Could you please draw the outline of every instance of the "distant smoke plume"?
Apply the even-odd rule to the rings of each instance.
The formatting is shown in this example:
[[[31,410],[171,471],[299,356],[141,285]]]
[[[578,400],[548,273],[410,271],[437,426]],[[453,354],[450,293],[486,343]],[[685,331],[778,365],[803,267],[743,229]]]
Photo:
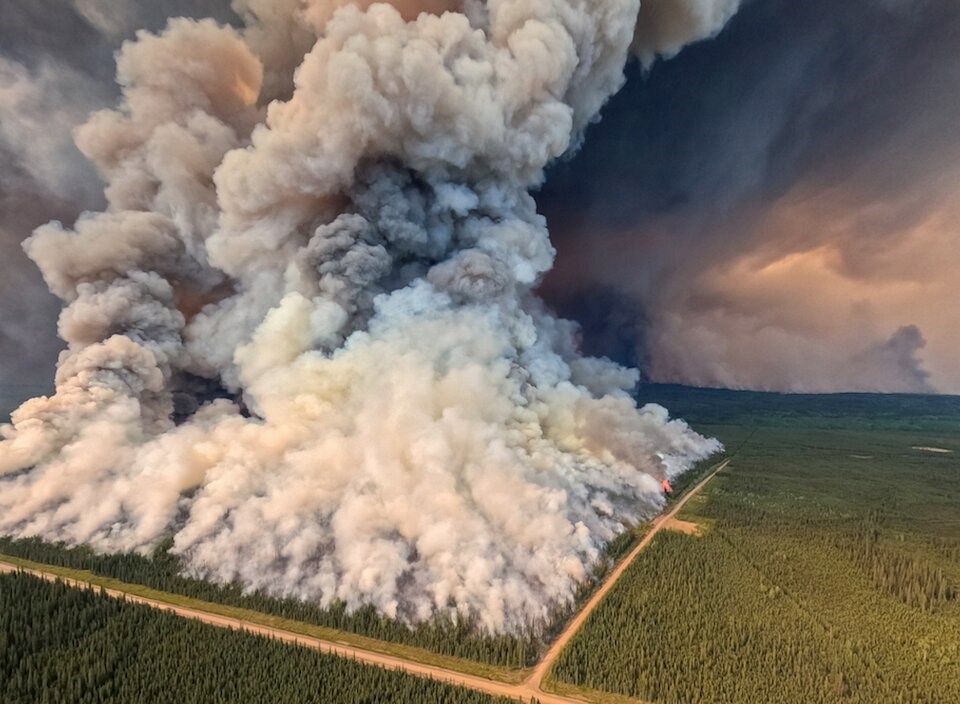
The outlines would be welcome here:
[[[600,351],[623,361],[638,358],[648,379],[700,385],[808,392],[862,391],[960,393],[960,278],[956,274],[960,241],[960,142],[954,136],[960,120],[960,51],[960,3],[935,0],[867,0],[860,2],[766,0],[746,3],[716,40],[690,48],[673,61],[657,63],[651,70],[628,69],[627,87],[605,108],[603,122],[586,136],[590,148],[552,168],[538,198],[559,254],[540,292],[564,314],[598,327],[597,318],[633,337],[637,351],[624,353],[622,336]],[[577,301],[599,291],[612,291],[623,303],[583,317]],[[641,327],[622,324],[622,309],[638,308]]]
[[[17,61],[0,57],[0,161],[4,165],[0,177],[0,289],[0,352],[3,360],[4,382],[18,384],[11,392],[22,399],[28,390],[18,385],[35,386],[40,373],[32,374],[34,366],[42,366],[44,375],[52,374],[57,352],[48,341],[56,321],[57,301],[48,294],[36,269],[24,257],[20,244],[25,234],[51,216],[76,217],[76,201],[102,203],[96,175],[73,144],[69,130],[82,119],[103,95],[98,85],[80,73],[49,61],[40,62],[33,71]],[[0,408],[0,418],[10,408]]]
[[[878,369],[873,374],[889,373],[893,370],[892,379],[904,385],[898,391],[913,392],[933,392],[928,380],[930,375],[922,366],[917,354],[926,346],[926,341],[917,325],[902,326],[886,342],[869,347],[855,362],[859,366],[875,365]]]
[[[83,214],[71,229],[54,222],[38,229],[24,246],[64,304],[58,331],[68,345],[58,366],[56,395],[25,402],[1,432],[0,531],[82,543],[106,550],[147,549],[172,530],[175,550],[192,574],[320,602],[372,603],[385,614],[419,621],[438,613],[470,614],[491,630],[512,630],[544,618],[554,603],[569,601],[605,542],[663,505],[659,483],[719,448],[655,405],[637,409],[627,392],[639,378],[635,371],[577,353],[575,326],[551,315],[532,293],[555,255],[530,190],[542,181],[544,167],[567,151],[622,82],[638,10],[637,0],[587,0],[366,3],[236,1],[246,26],[238,30],[206,20],[173,19],[161,34],[141,33],[118,53],[119,108],[95,113],[76,133],[76,143],[106,181],[107,211]],[[77,3],[90,16],[102,3]]]

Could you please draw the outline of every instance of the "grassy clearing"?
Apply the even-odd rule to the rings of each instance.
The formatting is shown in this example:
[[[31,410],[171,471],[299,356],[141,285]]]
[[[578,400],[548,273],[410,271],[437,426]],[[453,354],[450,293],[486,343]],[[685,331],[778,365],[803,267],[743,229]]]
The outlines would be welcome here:
[[[486,665],[463,659],[440,655],[422,649],[385,642],[351,633],[304,623],[247,609],[228,606],[161,591],[98,575],[93,572],[38,563],[0,553],[0,561],[13,565],[164,603],[279,629],[302,635],[402,658],[419,663],[430,665],[513,684],[523,682],[530,670],[513,670]]]

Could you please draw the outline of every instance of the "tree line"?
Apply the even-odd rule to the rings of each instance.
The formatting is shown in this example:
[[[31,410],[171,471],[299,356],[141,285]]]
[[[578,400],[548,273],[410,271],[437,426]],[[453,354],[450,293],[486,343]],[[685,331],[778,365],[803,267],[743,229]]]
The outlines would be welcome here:
[[[110,597],[94,589],[81,590],[20,573],[0,574],[0,700],[5,704],[310,704],[504,704],[512,701],[326,654],[248,633],[217,628],[145,606]]]
[[[438,616],[426,622],[411,624],[381,615],[370,605],[351,611],[339,600],[327,607],[291,598],[277,598],[263,592],[248,592],[238,583],[223,585],[184,576],[180,558],[170,552],[173,542],[170,538],[159,545],[150,556],[133,553],[100,554],[87,546],[72,547],[35,538],[17,539],[0,536],[0,553],[48,565],[88,571],[100,576],[213,603],[247,609],[304,623],[350,632],[380,640],[422,648],[436,653],[507,668],[523,668],[535,665],[549,643],[557,637],[567,622],[589,598],[618,561],[628,553],[644,533],[644,527],[626,526],[624,531],[607,545],[585,581],[577,588],[572,602],[554,604],[543,622],[530,624],[519,634],[496,634],[486,631],[470,618]]]
[[[349,612],[341,601],[325,608],[313,603],[287,598],[276,598],[262,592],[248,593],[238,584],[221,585],[183,576],[179,558],[169,551],[173,541],[164,542],[148,557],[136,553],[98,554],[86,546],[75,547],[45,542],[39,539],[12,539],[4,536],[0,541],[0,553],[45,564],[89,571],[101,576],[205,601],[247,609],[309,624],[346,631],[373,638],[423,648],[441,654],[454,656],[492,665],[521,668],[535,663],[541,646],[540,632],[531,626],[526,633],[519,635],[487,633],[470,619],[441,617],[414,626],[380,615],[371,605]]]

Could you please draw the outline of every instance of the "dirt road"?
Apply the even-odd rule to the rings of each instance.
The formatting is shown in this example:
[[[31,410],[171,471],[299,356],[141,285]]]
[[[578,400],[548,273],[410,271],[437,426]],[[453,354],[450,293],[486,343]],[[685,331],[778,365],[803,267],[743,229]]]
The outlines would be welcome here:
[[[512,685],[367,650],[340,643],[336,643],[199,610],[177,606],[111,589],[100,589],[113,596],[122,597],[129,601],[172,612],[182,617],[193,619],[218,627],[239,629],[344,657],[348,657],[367,664],[398,670],[494,695],[529,701],[534,697],[543,704],[583,704],[584,700],[542,692],[542,681],[563,648],[575,634],[634,559],[653,539],[669,520],[675,516],[689,499],[701,490],[703,486],[728,464],[728,460],[718,465],[712,472],[685,495],[670,511],[654,520],[651,530],[608,577],[587,604],[567,626],[526,681],[519,685]],[[66,584],[77,587],[89,587],[87,582],[59,577],[54,574],[36,570],[24,569],[8,563],[0,562],[0,572],[13,572],[21,570],[50,581],[60,579]]]
[[[130,602],[146,605],[171,612],[179,616],[200,621],[210,625],[226,628],[239,629],[315,649],[322,652],[350,658],[368,664],[396,670],[403,670],[411,674],[422,676],[495,695],[518,698],[525,697],[525,687],[502,683],[437,667],[422,664],[387,655],[315,638],[253,623],[189,608],[177,606],[115,590],[101,588],[107,594],[123,598]],[[23,569],[27,573],[52,581],[59,579],[70,586],[86,588],[91,585],[82,581],[63,578],[53,574],[35,570]],[[554,704],[567,704],[578,700],[545,695],[539,697],[542,702]],[[0,572],[14,572],[23,568],[0,562]]]
[[[529,687],[534,691],[540,691],[543,679],[550,669],[563,649],[581,627],[641,551],[645,549],[670,520],[676,516],[690,498],[698,493],[714,476],[728,465],[729,459],[722,462],[692,489],[684,495],[668,513],[662,514],[654,520],[652,528],[607,578],[589,601],[571,621],[552,645],[545,656],[536,667],[533,673],[524,685]]]

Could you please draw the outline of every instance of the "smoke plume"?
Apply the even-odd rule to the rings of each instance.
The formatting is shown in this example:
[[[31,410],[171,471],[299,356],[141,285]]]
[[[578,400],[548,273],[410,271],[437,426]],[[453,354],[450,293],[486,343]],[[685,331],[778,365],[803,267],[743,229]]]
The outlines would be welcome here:
[[[867,0],[860,2],[761,0],[745,3],[721,35],[647,71],[629,67],[627,84],[605,109],[603,122],[586,136],[589,148],[552,168],[537,200],[550,225],[559,257],[540,292],[564,314],[581,320],[584,299],[606,290],[617,303],[583,318],[586,324],[607,329],[613,343],[597,351],[621,361],[639,360],[648,379],[686,384],[803,392],[867,391],[960,393],[960,278],[956,275],[960,238],[960,143],[954,137],[960,114],[959,3],[934,0]],[[625,338],[633,340],[635,350],[623,350]],[[626,321],[622,310],[639,311]]]
[[[118,108],[94,113],[75,133],[77,146],[105,180],[106,211],[85,213],[69,228],[57,222],[38,228],[24,245],[52,292],[65,303],[58,329],[67,346],[58,363],[55,395],[32,399],[15,411],[0,444],[0,530],[116,550],[147,550],[169,532],[190,574],[326,604],[338,599],[411,621],[458,612],[495,631],[516,629],[544,619],[552,605],[569,601],[605,542],[663,505],[658,485],[719,448],[655,405],[638,409],[629,396],[638,372],[578,353],[575,325],[554,317],[532,293],[555,257],[545,222],[529,192],[541,183],[545,166],[568,151],[622,82],[638,12],[638,0],[556,0],[370,3],[236,0],[240,29],[206,20],[172,19],[161,33],[140,32],[117,53]],[[656,51],[671,54],[690,33],[672,31]],[[118,18],[91,1],[76,4],[93,17]]]
[[[645,66],[649,67],[659,55],[668,58],[676,56],[685,45],[716,35],[736,13],[742,0],[642,0],[634,40],[634,50]]]
[[[113,53],[138,27],[161,29],[170,13],[193,12],[229,19],[229,6],[220,0],[153,0],[149,3],[129,0],[33,0],[0,3],[0,164],[0,306],[0,418],[5,419],[17,401],[52,388],[53,372],[61,345],[56,337],[57,299],[48,292],[37,268],[28,260],[20,245],[33,229],[52,218],[72,223],[83,210],[101,210],[104,206],[103,189],[95,169],[74,146],[72,132],[93,111],[116,102]]]

